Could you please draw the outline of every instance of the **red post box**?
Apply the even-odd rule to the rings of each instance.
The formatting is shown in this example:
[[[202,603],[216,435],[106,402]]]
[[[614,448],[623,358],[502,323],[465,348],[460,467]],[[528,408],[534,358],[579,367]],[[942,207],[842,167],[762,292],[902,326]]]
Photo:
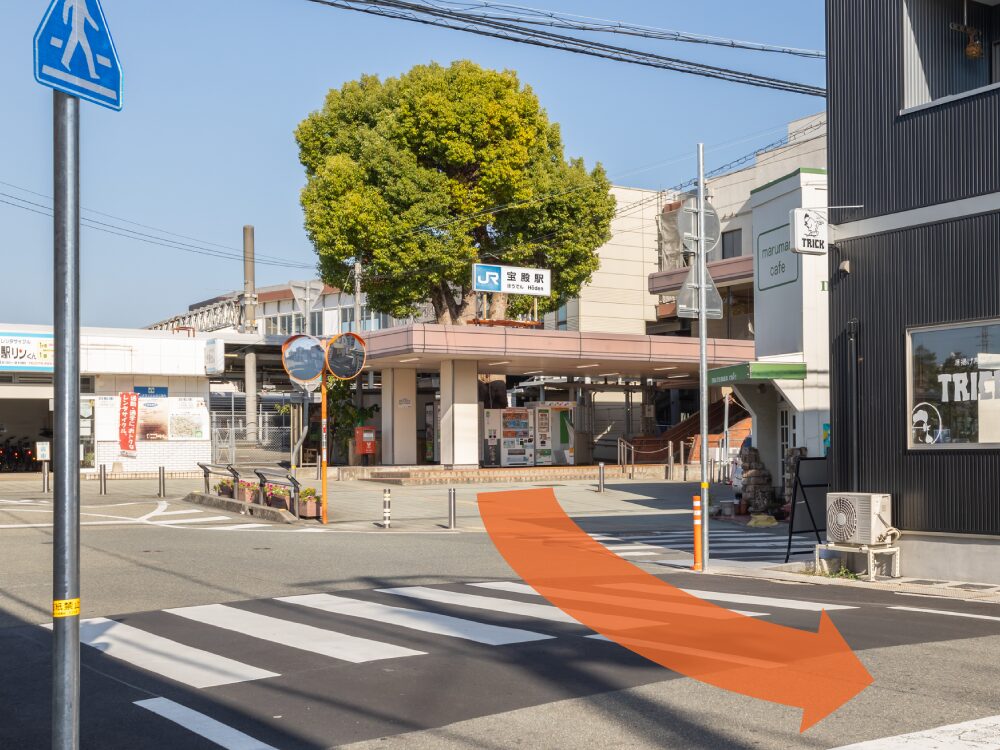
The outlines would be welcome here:
[[[374,455],[376,452],[376,431],[374,427],[367,427],[364,426],[355,428],[355,448],[357,455]]]

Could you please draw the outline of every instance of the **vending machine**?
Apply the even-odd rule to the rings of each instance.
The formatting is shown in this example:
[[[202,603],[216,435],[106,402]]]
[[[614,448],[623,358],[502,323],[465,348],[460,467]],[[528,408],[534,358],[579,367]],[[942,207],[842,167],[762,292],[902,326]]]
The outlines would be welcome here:
[[[510,408],[502,410],[502,426],[501,465],[505,467],[534,466],[534,410],[523,408]]]
[[[537,465],[575,465],[574,449],[575,441],[575,422],[576,403],[568,402],[533,402],[528,405],[535,413],[535,432],[536,436],[535,451]]]
[[[551,466],[554,462],[552,443],[552,422],[553,410],[545,406],[539,406],[534,409],[535,417],[535,466]]]
[[[498,467],[502,466],[501,447],[503,424],[503,409],[483,409],[482,414],[482,441],[481,464],[485,467]]]

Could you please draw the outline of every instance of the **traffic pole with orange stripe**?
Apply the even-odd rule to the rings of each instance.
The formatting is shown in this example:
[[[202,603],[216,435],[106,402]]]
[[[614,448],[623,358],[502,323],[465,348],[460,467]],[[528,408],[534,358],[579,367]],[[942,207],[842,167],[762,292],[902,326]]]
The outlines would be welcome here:
[[[693,496],[693,533],[694,537],[692,570],[701,572],[703,569],[703,549],[702,526],[702,506],[700,494]]]

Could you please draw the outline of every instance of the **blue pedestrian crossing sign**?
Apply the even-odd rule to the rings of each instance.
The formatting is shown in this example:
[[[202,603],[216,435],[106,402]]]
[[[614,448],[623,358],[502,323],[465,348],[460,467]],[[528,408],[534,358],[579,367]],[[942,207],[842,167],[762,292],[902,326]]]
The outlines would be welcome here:
[[[122,110],[122,72],[118,56],[99,0],[52,0],[34,38],[35,79],[40,83],[68,94],[116,110]]]

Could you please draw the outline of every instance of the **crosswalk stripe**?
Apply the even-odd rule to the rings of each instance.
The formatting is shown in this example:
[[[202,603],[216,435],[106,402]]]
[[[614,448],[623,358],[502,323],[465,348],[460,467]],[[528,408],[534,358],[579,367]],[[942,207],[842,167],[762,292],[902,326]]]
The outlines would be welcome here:
[[[650,549],[660,549],[652,545],[644,544],[615,544],[613,545],[605,545],[606,549],[613,551],[626,550],[635,551],[633,550]]]
[[[887,609],[949,616],[965,618],[986,620],[993,621],[1000,621],[1000,617],[978,614],[952,611],[900,606],[891,606]]]
[[[665,550],[656,550],[654,551],[645,551],[625,552],[627,551],[615,552],[620,557],[632,557],[655,556],[662,556],[664,551]]]
[[[156,698],[137,701],[133,704],[141,707],[177,724],[227,750],[277,750],[273,746],[268,745],[249,736],[204,714],[165,698]]]
[[[159,518],[163,516],[184,515],[197,514],[205,512],[199,509],[186,509],[188,510],[183,510],[163,511],[157,514],[152,518]]]
[[[410,629],[468,640],[489,645],[503,645],[549,639],[551,636],[520,629],[487,624],[441,614],[390,606],[377,603],[362,601],[326,594],[310,594],[306,595],[277,598],[278,601],[309,607],[336,614],[373,620]]]
[[[89,618],[80,621],[80,642],[99,650],[109,656],[196,688],[206,688],[280,676],[276,673],[261,669],[168,639],[143,630],[106,618]]]
[[[420,586],[399,588],[377,589],[382,593],[413,598],[440,603],[518,615],[557,622],[577,624],[576,620],[552,605],[536,604],[435,589]]]
[[[1000,734],[1000,716],[992,716],[957,724],[943,726],[917,732],[863,742],[839,747],[833,750],[940,750],[945,747],[951,750],[994,750],[1000,746],[996,739]]]
[[[536,596],[541,596],[534,588],[524,583],[510,582],[486,582],[484,583],[473,583],[467,585],[489,589]],[[768,616],[768,613],[755,612],[740,610],[728,610],[733,613],[753,617],[761,617]],[[569,596],[576,596],[584,598],[595,599],[594,595],[588,596],[579,592],[567,591],[561,591]],[[606,596],[600,596],[599,601],[606,602],[615,600],[613,593]],[[632,604],[625,597],[621,597],[623,604]],[[680,612],[684,605],[675,606],[674,609]],[[697,617],[701,613],[694,613]]]
[[[787,609],[814,611],[826,611],[858,609],[854,606],[830,604],[796,600],[699,590],[680,589],[684,592],[705,600],[769,606]],[[539,595],[534,588],[524,583],[500,581],[468,584],[471,586],[528,595]],[[614,584],[614,589],[655,593],[662,589],[656,584],[626,584]]]
[[[164,610],[169,613],[195,621],[268,641],[354,663],[418,655],[425,653],[415,650],[289,621],[219,604],[214,604]]]
[[[213,530],[224,530],[222,531],[238,530],[256,528],[264,528],[272,526],[266,523],[241,523],[239,524],[233,524],[221,526],[209,527]]]
[[[155,517],[149,521],[158,525],[168,526],[174,526],[184,524],[197,524],[233,520],[230,516],[213,516],[209,517],[188,518],[162,521],[157,521]]]

